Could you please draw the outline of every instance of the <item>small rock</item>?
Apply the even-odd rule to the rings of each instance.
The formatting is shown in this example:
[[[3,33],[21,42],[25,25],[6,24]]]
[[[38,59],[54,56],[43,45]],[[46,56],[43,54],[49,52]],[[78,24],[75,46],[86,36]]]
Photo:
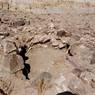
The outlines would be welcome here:
[[[51,39],[52,46],[54,46],[55,47],[59,45],[59,42],[54,38]]]
[[[42,35],[39,39],[40,44],[41,43],[44,43],[50,41],[50,36],[46,35]]]
[[[54,23],[52,21],[50,24],[49,22],[49,27],[50,29],[54,29],[55,27]]]
[[[33,44],[41,43],[45,43],[50,41],[50,36],[46,35],[35,35],[34,39],[32,40]]]
[[[25,24],[25,20],[23,18],[19,18],[12,22],[14,24],[12,25],[16,27],[19,26],[24,26]]]
[[[62,30],[57,31],[57,36],[59,37],[63,37],[63,36],[67,37],[71,35],[71,34],[62,29]]]
[[[40,36],[39,35],[35,35],[34,39],[32,41],[33,44],[35,44],[39,43],[39,40]]]
[[[66,46],[65,42],[64,44],[60,42],[58,48],[61,49],[65,47],[66,47]]]
[[[70,37],[62,37],[61,39],[62,43],[69,43],[70,41]]]
[[[91,83],[91,87],[94,88],[95,88],[95,80],[92,80]]]

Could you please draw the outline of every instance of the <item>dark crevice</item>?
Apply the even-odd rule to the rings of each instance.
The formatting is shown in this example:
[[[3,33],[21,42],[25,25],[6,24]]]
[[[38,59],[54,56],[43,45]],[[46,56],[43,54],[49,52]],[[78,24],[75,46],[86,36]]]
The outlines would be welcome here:
[[[69,91],[64,91],[66,92],[62,92],[55,95],[79,95],[74,93],[73,93]]]
[[[73,56],[73,53],[72,55],[70,48],[68,51],[69,56]]]
[[[7,95],[1,88],[0,90],[0,95]]]
[[[29,80],[28,74],[30,73],[30,68],[31,68],[29,64],[25,63],[24,64],[24,69],[22,69],[22,72],[23,74],[26,78],[27,79]]]
[[[24,63],[24,68],[22,69],[22,73],[25,77],[25,78],[29,80],[29,76],[28,75],[30,72],[31,67],[30,66],[27,62],[26,64],[26,60],[30,59],[25,55],[27,51],[27,46],[26,45],[17,47],[15,43],[14,44],[16,48],[16,53],[22,57],[24,61],[23,65]]]

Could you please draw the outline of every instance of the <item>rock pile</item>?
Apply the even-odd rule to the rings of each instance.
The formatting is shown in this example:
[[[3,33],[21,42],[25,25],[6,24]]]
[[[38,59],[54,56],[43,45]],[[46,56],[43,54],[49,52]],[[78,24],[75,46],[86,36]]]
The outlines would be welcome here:
[[[59,23],[59,22],[56,21],[58,19],[64,20],[65,19],[57,18],[55,16],[55,21],[51,21],[50,24],[47,18],[51,15],[45,16],[41,15],[40,17],[32,14],[28,15],[28,18],[23,12],[23,15],[18,13],[11,13],[3,12],[5,13],[0,15],[0,95],[19,95],[20,92],[21,94],[22,95],[26,95],[26,89],[29,93],[29,95],[42,95],[44,92],[44,95],[63,95],[67,93],[63,91],[69,91],[68,93],[70,92],[75,93],[78,95],[95,95],[95,74],[94,76],[95,70],[95,58],[94,48],[91,48],[92,46],[94,47],[94,42],[95,38],[90,35],[86,29],[84,34],[79,30],[77,33],[75,32],[78,27],[79,24],[73,24],[76,26],[66,27],[65,26],[66,23],[62,24],[62,28],[58,27]],[[1,77],[8,76],[9,78],[11,74],[14,78],[14,80],[9,80],[15,82],[16,80],[15,87],[15,91],[12,92],[17,94],[11,94],[11,82],[7,83],[5,79],[1,79]],[[16,75],[17,75],[17,73],[22,73],[25,75],[26,79],[31,79],[27,81],[22,78],[19,79]],[[40,48],[37,50],[41,52],[36,52],[35,52],[37,48]],[[45,68],[48,72],[44,72]],[[32,70],[30,70],[30,65],[32,68]],[[28,59],[27,55],[29,56],[29,60],[26,59]],[[35,59],[40,59],[41,61],[37,60]],[[28,73],[30,73],[29,77]],[[51,61],[47,60],[50,59]],[[35,55],[38,54],[39,53],[39,55]]]

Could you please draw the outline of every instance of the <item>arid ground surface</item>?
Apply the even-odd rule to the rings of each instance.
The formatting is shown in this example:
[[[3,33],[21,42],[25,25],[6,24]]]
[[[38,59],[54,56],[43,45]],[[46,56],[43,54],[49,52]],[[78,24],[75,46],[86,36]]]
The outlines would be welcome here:
[[[48,13],[41,13],[42,12],[47,12],[42,10],[39,14],[38,11],[30,12],[32,13],[19,11],[1,10],[0,13],[0,95],[57,95],[57,94],[65,91],[69,91],[78,95],[95,95],[95,18],[94,7],[89,8],[91,9],[84,8],[86,9],[67,9],[61,10],[61,12],[60,13],[56,13],[48,10]]]

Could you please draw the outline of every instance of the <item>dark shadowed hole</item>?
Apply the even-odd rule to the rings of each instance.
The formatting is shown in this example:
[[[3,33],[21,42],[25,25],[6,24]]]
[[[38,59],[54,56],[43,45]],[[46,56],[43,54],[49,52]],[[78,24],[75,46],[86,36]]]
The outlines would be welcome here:
[[[66,91],[61,93],[55,94],[58,95],[77,95],[79,94],[75,94],[69,91]]]
[[[18,47],[22,50],[18,51],[20,50],[17,50],[17,54],[18,54],[23,58],[24,62],[23,65],[24,63],[24,69],[23,67],[22,72],[25,77],[25,78],[29,80],[28,74],[30,73],[31,66],[30,68],[30,66],[27,62],[26,64],[26,60],[28,60],[28,57],[25,55],[27,51],[27,46],[25,45],[23,46]]]
[[[0,90],[0,95],[7,95],[1,88]]]
[[[27,79],[29,80],[28,74],[30,73],[30,69],[31,69],[30,65],[26,63],[24,63],[24,69],[22,69],[22,72],[23,74],[26,78]]]
[[[18,54],[21,56],[22,56],[22,57],[25,63],[26,60],[28,60],[28,57],[25,55],[27,51],[27,46],[25,44],[24,46],[20,46],[21,50]]]
[[[72,55],[70,48],[68,51],[69,56],[73,56],[73,53]]]

